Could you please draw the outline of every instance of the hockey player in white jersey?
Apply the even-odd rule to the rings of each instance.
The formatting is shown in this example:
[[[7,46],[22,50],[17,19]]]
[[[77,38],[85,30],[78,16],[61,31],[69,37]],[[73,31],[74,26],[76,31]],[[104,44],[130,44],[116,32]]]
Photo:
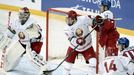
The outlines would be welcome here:
[[[129,48],[129,39],[126,37],[122,37],[118,39],[118,44],[117,45],[120,52],[120,55],[130,58],[133,62],[134,60],[134,46],[130,46]],[[133,71],[134,74],[134,68],[130,71]]]
[[[19,9],[19,19],[12,23],[8,28],[7,32],[6,33],[6,37],[4,34],[4,38],[5,36],[7,40],[8,39],[11,41],[7,44],[6,42],[5,45],[1,45],[5,47],[3,48],[1,48],[3,53],[2,57],[4,66],[2,66],[5,70],[6,71],[10,71],[14,69],[18,64],[23,55],[26,54],[28,56],[29,62],[30,62],[35,65],[40,69],[40,68],[46,64],[43,60],[43,58],[37,54],[41,53],[40,52],[42,44],[42,40],[41,29],[39,25],[30,17],[30,12],[28,8],[26,7]],[[29,43],[30,41],[30,44],[27,49],[27,43]]]
[[[134,61],[133,61],[127,57],[123,56],[109,56],[105,58],[99,65],[99,70],[101,74],[102,75],[134,75]]]
[[[113,19],[114,18],[113,13],[109,10],[111,6],[111,2],[108,0],[101,0],[100,11],[100,16],[104,19],[108,19],[106,18],[111,19]]]
[[[129,42],[128,38],[124,37],[122,37],[118,39],[118,44],[117,44],[119,48],[121,56],[122,55],[128,57],[134,61],[134,46],[129,47]]]
[[[121,51],[121,55],[117,56],[109,56],[104,59],[103,62],[102,61],[99,65],[100,72],[104,75],[134,75],[134,64],[133,57],[134,59],[133,53],[134,55],[133,51],[134,53],[134,47],[132,46],[133,47],[128,47],[129,45],[129,40],[125,37],[120,38],[118,40],[118,45],[117,43],[119,51]]]
[[[89,30],[89,26],[93,25],[92,24],[92,19],[88,16],[78,16],[76,12],[72,10],[68,12],[68,17],[67,15],[66,21],[67,25],[65,27],[65,33],[67,37],[69,42],[70,42],[70,44],[67,51],[67,55],[78,45],[79,45],[66,60],[65,64],[64,65],[65,71],[62,72],[64,72],[63,75],[69,75],[73,64],[74,64],[75,60],[75,58],[78,54],[79,53],[83,55],[87,63],[88,61],[89,65],[89,69],[88,71],[89,71],[88,75],[95,75],[96,73],[96,58],[94,50],[92,46],[92,39],[90,34],[87,38],[83,39],[90,31]]]

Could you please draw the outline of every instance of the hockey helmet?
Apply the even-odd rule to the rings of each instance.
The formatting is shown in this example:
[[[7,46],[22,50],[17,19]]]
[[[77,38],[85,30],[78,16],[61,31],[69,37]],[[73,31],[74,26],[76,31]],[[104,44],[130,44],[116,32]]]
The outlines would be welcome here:
[[[118,40],[118,44],[121,45],[125,45],[125,47],[126,49],[129,45],[129,40],[125,37],[120,38]]]
[[[26,7],[24,7],[20,9],[19,12],[19,18],[22,22],[23,19],[24,21],[28,19],[30,15],[30,12],[28,8]]]
[[[66,23],[70,26],[72,26],[77,20],[77,13],[74,11],[72,10],[67,13]]]
[[[26,7],[24,7],[20,9],[20,12],[26,13],[30,13],[28,8]]]
[[[77,15],[77,13],[75,11],[71,10],[68,12],[68,18],[75,19],[76,19]]]
[[[101,5],[109,7],[108,8],[109,10],[111,6],[111,2],[107,0],[101,0]]]

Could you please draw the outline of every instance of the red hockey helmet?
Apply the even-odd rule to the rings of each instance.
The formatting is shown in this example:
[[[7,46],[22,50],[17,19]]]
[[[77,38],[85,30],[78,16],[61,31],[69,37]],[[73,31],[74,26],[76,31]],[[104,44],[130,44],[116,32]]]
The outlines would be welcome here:
[[[75,19],[77,18],[77,13],[75,11],[71,10],[68,12],[68,18]]]
[[[26,7],[24,7],[20,9],[20,12],[26,13],[30,13],[28,8]]]
[[[77,13],[74,11],[72,10],[67,13],[66,23],[70,26],[72,26],[77,20]]]

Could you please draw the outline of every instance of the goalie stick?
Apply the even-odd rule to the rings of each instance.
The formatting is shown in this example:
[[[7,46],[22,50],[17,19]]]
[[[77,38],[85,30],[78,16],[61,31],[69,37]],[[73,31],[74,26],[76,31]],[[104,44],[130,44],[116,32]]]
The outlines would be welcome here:
[[[43,71],[43,75],[49,74],[50,73],[58,69],[63,62],[75,51],[75,49],[79,47],[79,43],[66,57],[64,59],[57,67],[51,70],[49,70]],[[84,38],[85,39],[91,34],[98,25],[97,25],[94,27],[93,28]]]
[[[9,11],[8,16],[8,26],[11,26],[9,25],[10,23],[11,11]]]

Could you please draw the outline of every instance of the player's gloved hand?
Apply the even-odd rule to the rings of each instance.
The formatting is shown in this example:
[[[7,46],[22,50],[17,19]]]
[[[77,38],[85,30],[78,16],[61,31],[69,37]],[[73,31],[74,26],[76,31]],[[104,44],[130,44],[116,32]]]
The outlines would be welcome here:
[[[104,19],[102,19],[102,17],[98,15],[93,19],[93,23],[92,21],[93,25],[99,25],[99,26],[103,25]]]
[[[8,29],[14,34],[16,34],[16,31],[11,28],[11,26],[8,26]]]
[[[82,38],[78,38],[76,41],[76,43],[80,45],[84,45],[86,41]]]
[[[25,34],[23,32],[19,32],[18,35],[20,39],[25,39]]]

